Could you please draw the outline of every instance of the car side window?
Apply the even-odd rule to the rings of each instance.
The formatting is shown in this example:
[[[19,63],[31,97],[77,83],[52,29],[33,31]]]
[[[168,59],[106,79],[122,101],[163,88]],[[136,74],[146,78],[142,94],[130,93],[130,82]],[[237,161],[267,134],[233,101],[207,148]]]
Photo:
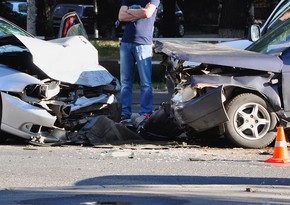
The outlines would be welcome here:
[[[281,23],[281,25],[274,29],[269,32],[265,35],[258,41],[254,42],[251,46],[246,49],[248,50],[258,52],[266,54],[277,55],[278,57],[281,53],[283,51],[290,46],[290,19],[286,20],[284,21],[286,22]]]
[[[290,16],[290,1],[287,1],[283,4],[282,4],[269,23],[267,27],[266,32],[273,29],[279,25],[279,24],[285,20],[287,20]]]

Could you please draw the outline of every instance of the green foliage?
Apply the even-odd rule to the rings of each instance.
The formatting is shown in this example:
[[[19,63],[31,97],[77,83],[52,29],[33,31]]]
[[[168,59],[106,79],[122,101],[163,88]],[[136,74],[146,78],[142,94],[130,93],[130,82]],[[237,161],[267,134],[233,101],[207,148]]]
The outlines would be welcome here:
[[[98,51],[100,64],[110,71],[110,73],[116,77],[119,78],[120,74],[119,70],[119,66],[118,62],[120,57],[119,52],[120,46],[119,41],[107,40],[91,40],[90,42],[96,47]],[[165,71],[163,67],[157,63],[158,64],[153,64],[152,69],[152,76],[153,88],[159,90],[166,90],[165,80],[164,75],[165,77]],[[139,89],[139,79],[138,72],[135,72],[135,76],[134,77],[135,81],[134,86],[135,89]],[[158,54],[154,54],[153,57],[153,61],[157,62],[161,62],[162,56]]]
[[[119,60],[119,41],[107,40],[109,41],[101,40],[94,40],[90,42],[97,48],[97,49],[99,53],[99,59],[102,60]]]

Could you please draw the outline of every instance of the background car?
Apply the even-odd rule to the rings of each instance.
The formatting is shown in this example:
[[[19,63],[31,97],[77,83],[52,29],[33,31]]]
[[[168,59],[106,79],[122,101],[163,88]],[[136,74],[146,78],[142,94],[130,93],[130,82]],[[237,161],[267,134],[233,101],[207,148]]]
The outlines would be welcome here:
[[[185,32],[184,21],[184,16],[182,11],[178,6],[176,3],[175,20],[175,22],[171,24],[174,26],[172,28],[175,32],[175,36],[178,37],[183,37]],[[158,8],[156,17],[154,25],[153,37],[156,38],[157,38],[163,35],[164,30],[163,26],[164,22],[163,13],[164,12],[162,3],[161,2]],[[116,21],[115,22],[115,36],[118,37],[122,37],[125,27],[126,23],[125,22],[121,22],[118,20]]]
[[[53,12],[53,26],[55,35],[58,34],[59,28],[60,23],[63,16],[68,13],[72,11],[78,12],[77,13],[81,20],[84,26],[87,33],[90,37],[97,37],[98,34],[96,33],[97,23],[97,15],[95,10],[94,5],[76,4],[58,4],[54,7]]]
[[[8,1],[8,3],[10,3],[12,11],[14,11],[15,12],[26,16],[27,14],[27,2],[15,1]]]

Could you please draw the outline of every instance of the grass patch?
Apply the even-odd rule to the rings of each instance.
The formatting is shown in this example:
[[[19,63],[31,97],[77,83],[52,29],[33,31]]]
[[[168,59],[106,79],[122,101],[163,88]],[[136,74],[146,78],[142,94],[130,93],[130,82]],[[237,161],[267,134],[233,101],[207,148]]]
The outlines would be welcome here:
[[[153,91],[165,92],[167,91],[167,87],[165,83],[161,82],[152,82],[152,87]],[[139,90],[140,88],[140,87],[139,83],[134,83],[133,85],[133,89],[135,90]]]
[[[108,69],[111,74],[116,77],[119,78],[120,74],[119,68],[119,64],[115,63],[112,62],[114,61],[118,61],[120,57],[120,46],[119,41],[107,40],[91,40],[91,43],[97,48],[99,57],[99,61],[103,61],[102,64],[106,69]],[[166,91],[167,89],[164,76],[165,72],[164,67],[163,69],[161,65],[153,65],[152,68],[152,86],[154,90]],[[134,76],[135,81],[133,87],[135,89],[140,89],[138,72],[135,72],[135,78]],[[162,55],[153,53],[153,61],[161,61],[162,59]],[[108,61],[106,63],[106,65],[104,61]]]
[[[120,56],[120,52],[119,50],[120,46],[119,45],[119,41],[115,41],[109,40],[105,41],[105,40],[95,40],[90,42],[97,48],[99,56],[99,60],[119,60]]]
[[[107,40],[91,40],[90,42],[97,48],[99,55],[99,59],[100,61],[105,60],[119,60],[120,58],[120,43],[119,41]],[[162,55],[153,53],[153,61],[161,61],[162,59]]]

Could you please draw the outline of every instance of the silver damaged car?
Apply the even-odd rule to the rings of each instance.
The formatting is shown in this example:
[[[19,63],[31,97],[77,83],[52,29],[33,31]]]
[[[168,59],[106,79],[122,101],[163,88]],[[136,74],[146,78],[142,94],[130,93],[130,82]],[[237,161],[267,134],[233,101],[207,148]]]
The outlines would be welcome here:
[[[101,115],[105,115],[113,119],[117,119],[117,115],[118,103],[115,95],[121,89],[118,80],[113,76],[103,67],[98,63],[98,52],[94,46],[82,35],[74,35],[47,41],[36,38],[5,19],[0,18],[0,103],[1,135],[0,140],[3,141],[8,133],[27,140],[33,144],[57,143],[61,141],[69,141],[68,136],[77,131],[96,116]],[[70,25],[78,26],[67,33],[77,34],[82,28],[81,22]],[[72,18],[78,20],[77,15]],[[85,33],[82,29],[81,33]]]

